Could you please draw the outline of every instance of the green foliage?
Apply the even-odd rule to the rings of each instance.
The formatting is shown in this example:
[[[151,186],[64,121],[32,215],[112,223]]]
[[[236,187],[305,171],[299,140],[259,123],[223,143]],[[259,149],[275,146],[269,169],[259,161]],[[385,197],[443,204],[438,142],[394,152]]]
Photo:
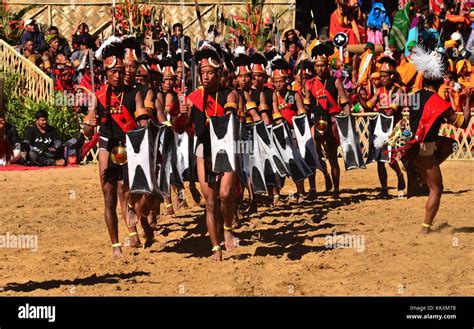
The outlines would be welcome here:
[[[46,102],[37,102],[28,97],[17,95],[14,91],[15,84],[19,83],[20,76],[16,74],[10,74],[4,72],[0,74],[6,77],[5,86],[6,103],[5,105],[7,121],[16,127],[21,138],[23,137],[26,129],[34,124],[35,113],[40,110],[44,110],[48,112],[49,116],[49,124],[57,129],[58,133],[64,141],[73,137],[76,137],[79,130],[77,115],[71,107],[60,107],[54,106]]]
[[[0,38],[8,42],[9,44],[14,45],[18,44],[24,29],[22,17],[24,17],[26,13],[35,7],[35,5],[29,5],[24,7],[20,10],[16,12],[12,11],[9,7],[8,3],[5,0],[0,6]]]

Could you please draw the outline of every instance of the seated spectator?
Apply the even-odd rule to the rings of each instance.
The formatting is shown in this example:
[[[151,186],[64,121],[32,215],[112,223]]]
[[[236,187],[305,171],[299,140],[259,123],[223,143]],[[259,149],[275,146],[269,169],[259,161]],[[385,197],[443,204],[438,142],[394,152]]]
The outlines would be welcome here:
[[[43,71],[49,75],[51,75],[52,69],[52,65],[55,61],[56,55],[59,51],[59,39],[57,36],[53,35],[48,35],[46,39],[46,44],[48,48],[41,51],[42,66],[41,64],[40,67]]]
[[[20,151],[20,140],[16,128],[10,124],[6,122],[5,117],[0,116],[0,166],[4,166],[12,163],[16,163],[21,160]]]
[[[25,42],[24,46],[18,49],[21,54],[34,64],[39,67],[42,63],[41,56],[38,52],[33,49],[35,49],[35,45],[33,40],[30,39]]]
[[[35,113],[35,124],[26,130],[24,142],[28,151],[26,159],[27,164],[39,166],[62,166],[66,163],[63,157],[63,148],[61,139],[57,133],[56,129],[53,127],[48,125],[48,113],[42,109]]]
[[[63,52],[68,58],[71,56],[71,51],[69,45],[69,44],[66,39],[59,34],[59,31],[57,27],[55,26],[50,26],[48,30],[48,35],[52,35],[58,37],[59,45],[59,52]]]

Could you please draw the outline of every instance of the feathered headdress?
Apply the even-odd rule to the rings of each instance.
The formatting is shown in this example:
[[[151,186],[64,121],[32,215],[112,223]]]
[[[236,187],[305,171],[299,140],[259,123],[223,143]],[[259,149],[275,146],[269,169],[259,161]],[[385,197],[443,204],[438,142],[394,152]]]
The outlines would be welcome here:
[[[222,51],[220,46],[208,42],[204,42],[199,49],[195,52],[194,57],[195,61],[201,65],[201,68],[205,66],[210,66],[216,68],[220,68],[222,65]]]
[[[140,44],[134,35],[128,35],[124,37],[123,36],[122,43],[125,49],[125,59],[136,61],[141,64],[145,59],[142,52]]]
[[[113,36],[111,36],[102,44],[100,48],[96,51],[95,56],[98,60],[102,60],[106,69],[110,69],[117,66],[123,66],[124,51],[125,51],[124,47],[120,38]]]
[[[235,76],[243,75],[251,73],[250,69],[251,59],[248,55],[242,54],[237,55],[233,60],[233,64],[235,68]]]
[[[290,71],[290,66],[288,62],[286,60],[282,59],[278,59],[274,61],[272,61],[271,68],[272,72],[270,77],[275,78],[284,77],[284,78],[288,77],[289,69]]]
[[[174,58],[170,57],[167,57],[161,61],[158,67],[159,70],[163,76],[164,77],[175,77],[176,75],[177,64]]]
[[[442,55],[436,51],[428,52],[421,46],[417,46],[412,49],[411,60],[413,64],[417,67],[418,71],[423,72],[423,76],[430,80],[441,80],[445,72],[446,67]]]
[[[380,68],[379,71],[382,72],[394,73],[396,70],[397,65],[396,61],[392,58],[387,56],[383,56],[378,62],[380,64]]]
[[[334,49],[330,47],[331,46],[325,43],[320,43],[313,48],[311,54],[312,59],[314,62],[321,61],[328,61],[328,57],[334,54]]]
[[[182,63],[182,55],[181,57],[182,50],[180,49],[178,49],[174,55],[174,58],[176,62],[178,67],[184,65],[185,68],[188,69],[190,68],[189,63],[188,65],[189,56],[187,52],[185,52],[184,57],[184,63]]]
[[[250,66],[252,73],[266,73],[267,60],[263,54],[256,52],[251,56],[251,66]]]

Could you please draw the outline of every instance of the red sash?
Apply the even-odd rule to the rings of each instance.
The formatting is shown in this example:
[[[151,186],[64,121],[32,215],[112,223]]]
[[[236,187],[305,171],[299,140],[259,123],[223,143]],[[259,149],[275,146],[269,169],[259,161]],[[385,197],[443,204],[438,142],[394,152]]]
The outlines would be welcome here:
[[[110,92],[108,92],[108,85],[95,93],[98,101],[107,111],[112,103],[115,108],[119,108],[121,104],[121,113],[110,114],[113,120],[114,120],[124,133],[138,128],[134,118],[132,116],[128,110],[117,96]]]
[[[330,93],[326,90],[324,86],[319,79],[316,77],[306,82],[311,92],[318,102],[321,107],[325,110],[329,112],[329,114],[338,114],[340,111],[338,104],[334,99]],[[321,96],[326,95],[325,99],[321,98],[318,99],[318,95]]]
[[[417,130],[414,136],[416,137],[411,141],[414,143],[423,142],[427,134],[437,119],[445,112],[451,107],[451,104],[443,99],[437,94],[433,93],[424,106],[422,116],[419,122]]]
[[[215,116],[221,116],[225,115],[224,107],[219,104],[217,99],[214,99],[204,91],[202,87],[189,94],[188,98],[198,110],[206,114],[206,117]],[[206,100],[206,106],[203,105]]]
[[[292,128],[293,127],[293,123],[292,119],[296,114],[294,110],[294,108],[295,104],[287,103],[286,102],[285,107],[284,107],[280,109],[279,107],[279,110],[281,114],[289,124]],[[284,104],[285,103],[285,99],[278,93],[277,95],[278,99],[278,105],[280,106]],[[294,94],[293,97],[293,102],[295,102],[294,98]]]

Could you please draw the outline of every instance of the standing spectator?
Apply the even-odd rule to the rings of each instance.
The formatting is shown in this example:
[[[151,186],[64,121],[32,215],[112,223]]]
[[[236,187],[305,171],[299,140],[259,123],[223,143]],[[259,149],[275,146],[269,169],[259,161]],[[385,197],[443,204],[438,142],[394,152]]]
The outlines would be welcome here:
[[[76,71],[76,75],[74,79],[77,84],[81,84],[80,83],[84,75],[89,63],[88,59],[88,55],[94,45],[94,41],[93,37],[88,34],[84,34],[78,37],[76,41],[80,48],[74,52],[71,57],[71,61],[73,65],[73,67]]]
[[[32,40],[34,43],[35,48],[34,48],[37,52],[45,43],[44,38],[44,34],[41,32],[39,32],[38,27],[36,21],[31,19],[27,19],[25,22],[25,30],[20,39],[20,46],[24,46],[27,40]]]
[[[87,24],[85,23],[80,23],[76,29],[74,31],[72,35],[72,41],[73,51],[75,51],[79,49],[79,44],[78,42],[80,37],[84,35],[86,35],[92,37],[89,33],[89,28]]]
[[[184,36],[184,43],[185,53],[190,54],[191,54],[191,41],[189,37],[184,35],[183,34],[183,25],[180,23],[175,23],[173,26],[172,44],[175,51],[181,48],[180,39]]]
[[[56,129],[48,124],[48,113],[44,110],[39,110],[35,115],[35,124],[26,130],[24,143],[28,145],[29,149],[27,159],[27,163],[39,166],[64,166],[65,161],[62,157],[62,143],[61,139],[57,133]]]

